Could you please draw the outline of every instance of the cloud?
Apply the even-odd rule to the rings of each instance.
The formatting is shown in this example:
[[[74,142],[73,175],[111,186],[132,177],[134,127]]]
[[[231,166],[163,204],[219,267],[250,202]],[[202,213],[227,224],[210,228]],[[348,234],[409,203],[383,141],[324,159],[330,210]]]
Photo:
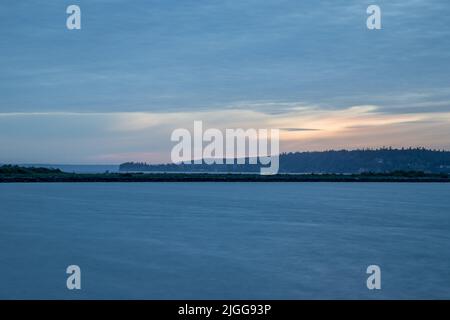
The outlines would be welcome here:
[[[302,131],[319,131],[322,129],[306,128],[280,128],[280,130],[285,131],[291,132]]]
[[[262,101],[259,105],[246,107],[272,114],[285,113],[291,110],[290,101],[301,101],[306,105],[330,103],[334,108],[363,104],[374,104],[385,109],[395,109],[388,103],[367,100],[375,93],[387,94],[392,90],[413,92],[436,87],[449,82],[449,49],[447,20],[450,8],[445,0],[435,0],[431,6],[425,1],[379,0],[383,15],[383,31],[371,33],[365,28],[366,8],[370,1],[284,1],[268,0],[263,2],[254,0],[242,1],[137,1],[126,5],[121,1],[102,1],[83,2],[83,29],[79,32],[67,32],[64,22],[64,5],[43,0],[36,4],[16,1],[7,5],[1,4],[0,21],[4,26],[0,31],[0,40],[7,44],[0,53],[0,111],[9,112],[17,111],[140,112],[154,112],[189,111],[219,108],[237,101]],[[339,106],[331,102],[341,96],[346,100]]]
[[[59,112],[0,113],[0,162],[43,163],[117,163],[127,161],[144,161],[156,163],[170,161],[170,152],[173,144],[170,140],[171,132],[179,127],[193,131],[193,121],[203,121],[204,130],[211,128],[222,130],[230,128],[280,129],[281,151],[318,150],[341,148],[375,147],[382,146],[422,146],[448,149],[450,132],[450,111],[438,113],[414,113],[394,114],[379,112],[380,107],[373,105],[362,105],[336,109],[327,109],[319,108],[315,105],[298,107],[294,102],[285,112],[275,114],[249,109],[224,108],[215,111],[151,112],[121,112],[99,113]]]

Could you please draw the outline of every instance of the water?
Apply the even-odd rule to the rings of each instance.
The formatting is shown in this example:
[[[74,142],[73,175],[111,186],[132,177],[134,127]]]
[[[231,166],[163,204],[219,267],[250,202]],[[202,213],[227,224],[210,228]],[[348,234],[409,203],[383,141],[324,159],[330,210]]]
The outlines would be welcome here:
[[[77,183],[61,184],[0,184],[0,298],[77,299],[82,298],[205,299],[292,299],[315,298],[321,299],[450,298],[450,184],[280,183]],[[382,290],[370,292],[366,287],[366,267],[372,264],[380,265],[382,272]],[[73,264],[80,265],[82,272],[82,291],[66,290],[66,267]]]

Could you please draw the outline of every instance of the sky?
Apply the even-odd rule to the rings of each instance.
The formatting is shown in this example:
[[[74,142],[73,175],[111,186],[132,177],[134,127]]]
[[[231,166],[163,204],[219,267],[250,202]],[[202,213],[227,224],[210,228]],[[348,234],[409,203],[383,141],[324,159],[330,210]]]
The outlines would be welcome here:
[[[202,120],[207,128],[281,128],[281,151],[291,151],[419,146],[450,150],[450,3],[446,0],[390,0],[386,1],[344,0],[303,1],[299,0],[133,0],[88,0],[84,1],[46,0],[2,0],[0,4],[0,163],[55,163],[88,164],[119,163],[127,161],[168,162],[173,144],[170,140],[171,132],[177,128],[192,129],[194,120]],[[382,30],[370,30],[366,28],[367,7],[372,4],[381,6]],[[73,4],[81,7],[81,30],[68,30],[66,8]]]

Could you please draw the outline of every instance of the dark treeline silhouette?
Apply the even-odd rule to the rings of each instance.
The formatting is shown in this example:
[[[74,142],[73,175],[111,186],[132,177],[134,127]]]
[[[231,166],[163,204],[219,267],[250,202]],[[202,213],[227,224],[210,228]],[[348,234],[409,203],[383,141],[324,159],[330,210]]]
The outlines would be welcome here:
[[[447,173],[426,173],[418,171],[395,171],[387,173],[375,173],[371,172],[356,174],[289,174],[263,175],[251,173],[180,173],[176,172],[166,173],[149,172],[145,173],[141,172],[113,173],[88,173],[84,174],[63,172],[57,169],[55,170],[44,168],[27,168],[16,166],[7,165],[5,166],[0,166],[0,183],[38,183],[43,182],[48,183],[103,182],[403,182],[416,182],[425,183],[429,182],[450,183],[450,175]]]
[[[59,169],[53,169],[41,167],[26,167],[15,165],[4,165],[0,166],[0,175],[21,174],[31,175],[36,174],[59,174],[63,172]]]
[[[279,173],[361,173],[367,172],[378,173],[401,171],[420,171],[430,173],[450,173],[450,151],[424,149],[426,148],[405,148],[399,149],[387,148],[379,149],[337,150],[310,152],[292,152],[280,154],[280,166]],[[250,165],[247,157],[244,164],[220,164],[212,164],[214,165],[185,163],[181,164],[168,164],[152,165],[140,162],[128,162],[120,165],[120,171],[166,172],[259,172],[261,165]]]

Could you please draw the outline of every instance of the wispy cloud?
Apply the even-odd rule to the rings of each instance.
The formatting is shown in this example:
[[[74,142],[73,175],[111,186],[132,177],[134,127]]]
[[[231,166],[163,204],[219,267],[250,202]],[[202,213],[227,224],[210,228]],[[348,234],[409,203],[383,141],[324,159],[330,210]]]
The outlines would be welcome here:
[[[0,113],[0,162],[18,162],[113,163],[135,160],[153,162],[169,161],[172,144],[170,137],[173,130],[179,128],[193,129],[193,121],[202,120],[205,128],[217,128],[223,130],[227,128],[254,128],[258,129],[275,128],[283,129],[280,133],[282,151],[319,150],[338,148],[378,147],[386,145],[399,146],[421,146],[443,148],[450,148],[448,137],[450,136],[450,112],[438,113],[391,114],[378,112],[379,107],[372,105],[354,106],[331,110],[314,107],[309,108],[303,105],[300,109],[292,109],[284,113],[272,114],[252,110],[223,108],[219,111],[166,112],[122,112],[100,113],[55,112],[35,113]]]
[[[322,129],[306,128],[281,128],[279,129],[283,131],[293,132],[300,131],[298,132],[305,131],[319,131]]]

